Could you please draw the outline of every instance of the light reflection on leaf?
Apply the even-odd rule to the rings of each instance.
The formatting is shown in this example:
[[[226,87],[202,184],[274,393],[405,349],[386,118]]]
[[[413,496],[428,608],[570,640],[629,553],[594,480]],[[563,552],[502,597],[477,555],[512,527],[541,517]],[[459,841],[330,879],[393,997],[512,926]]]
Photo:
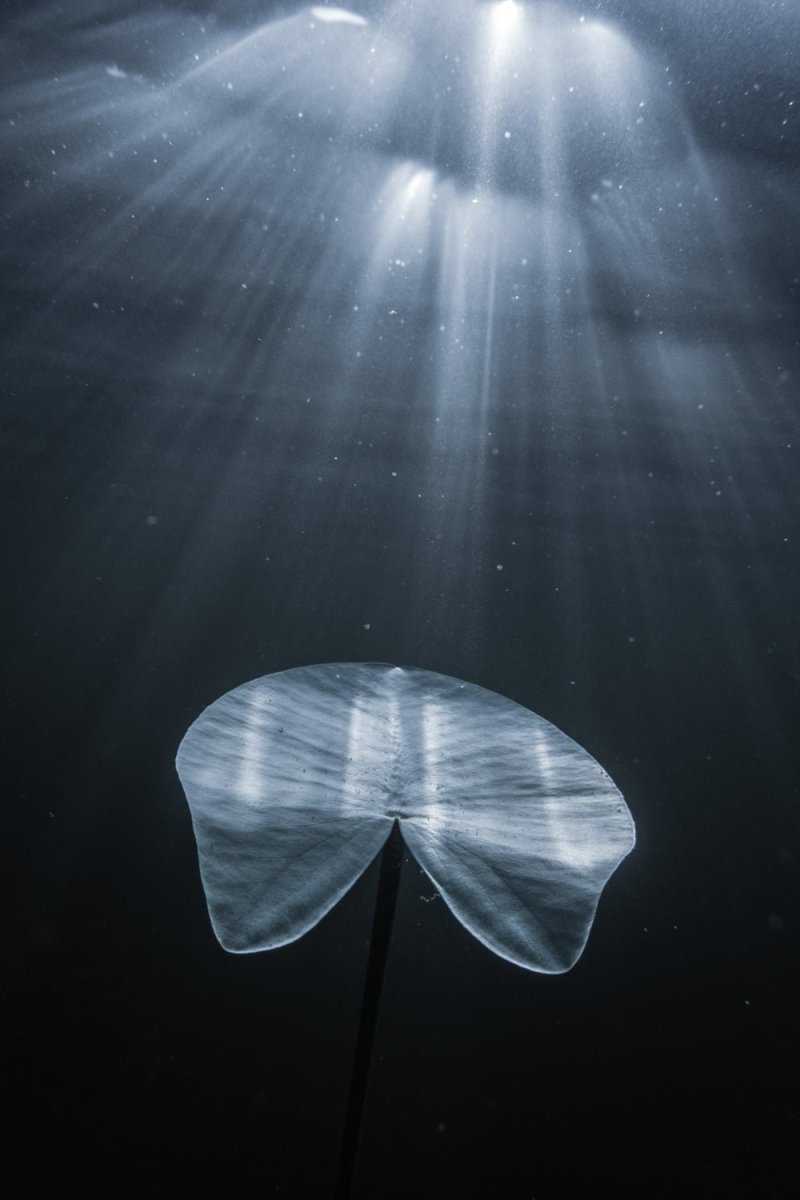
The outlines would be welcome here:
[[[496,693],[430,671],[377,664],[347,663],[304,667],[269,675],[234,689],[206,709],[190,728],[178,751],[177,766],[192,812],[205,891],[214,930],[225,949],[241,953],[273,948],[293,941],[317,924],[375,858],[397,820],[407,846],[458,919],[483,943],[504,958],[532,970],[553,974],[569,970],[584,949],[602,887],[635,842],[632,818],[616,786],[586,751],[544,719]]]

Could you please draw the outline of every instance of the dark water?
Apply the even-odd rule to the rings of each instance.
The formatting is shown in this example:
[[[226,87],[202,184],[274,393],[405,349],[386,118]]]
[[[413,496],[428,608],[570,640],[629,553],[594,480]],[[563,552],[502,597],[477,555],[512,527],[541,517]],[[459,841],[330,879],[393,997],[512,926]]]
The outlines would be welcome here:
[[[565,977],[537,977],[493,957],[457,924],[411,861],[404,867],[359,1160],[358,1197],[563,1197],[791,1196],[797,1136],[798,384],[800,12],[764,1],[528,5],[522,15],[470,3],[354,5],[371,23],[324,22],[290,5],[83,3],[7,5],[3,17],[3,482],[8,882],[4,1178],[12,1195],[327,1197],[335,1172],[377,876],[374,867],[314,932],[280,952],[226,956],[208,926],[188,812],[173,766],[179,739],[202,708],[245,679],[309,662],[381,660],[448,673],[503,693],[555,722],[602,762],[624,794],[637,822],[638,847],[606,888],[585,956]]]

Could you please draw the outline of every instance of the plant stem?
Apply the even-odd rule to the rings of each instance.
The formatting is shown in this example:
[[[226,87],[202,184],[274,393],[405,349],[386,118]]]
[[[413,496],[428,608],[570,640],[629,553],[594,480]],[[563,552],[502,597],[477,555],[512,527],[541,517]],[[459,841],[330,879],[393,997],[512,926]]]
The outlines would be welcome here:
[[[390,835],[383,847],[372,931],[347,1109],[345,1118],[335,1194],[335,1200],[350,1200],[380,1000],[400,880],[404,849],[399,823],[395,821]]]

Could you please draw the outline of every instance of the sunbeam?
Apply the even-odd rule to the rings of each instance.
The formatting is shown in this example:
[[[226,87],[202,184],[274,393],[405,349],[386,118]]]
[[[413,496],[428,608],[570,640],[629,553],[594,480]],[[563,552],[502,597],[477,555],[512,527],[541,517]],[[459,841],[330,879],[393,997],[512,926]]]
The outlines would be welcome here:
[[[326,532],[322,542],[357,534],[359,555],[375,566],[378,592],[395,571],[416,603],[448,591],[432,629],[451,627],[454,602],[480,628],[487,612],[514,592],[508,549],[537,556],[529,525],[557,510],[567,532],[542,570],[565,581],[564,621],[580,624],[590,606],[582,509],[585,429],[591,428],[599,460],[620,477],[607,518],[609,538],[625,533],[635,560],[650,476],[620,446],[638,420],[657,421],[690,458],[696,409],[681,404],[680,393],[713,391],[746,350],[715,335],[720,328],[767,327],[781,309],[751,275],[742,247],[749,235],[736,201],[741,169],[705,152],[695,136],[670,64],[617,20],[559,3],[452,3],[436,8],[419,3],[376,3],[363,12],[318,4],[243,28],[165,14],[119,20],[98,32],[70,31],[72,59],[53,77],[50,51],[9,78],[1,146],[14,183],[5,195],[16,242],[6,261],[24,291],[26,277],[47,282],[52,302],[20,330],[19,356],[46,337],[51,368],[137,377],[137,394],[148,410],[149,435],[133,437],[124,457],[135,477],[160,438],[190,439],[226,413],[231,447],[203,483],[203,511],[222,505],[245,477],[259,499],[225,553],[270,558],[278,491],[292,530]],[[748,421],[744,405],[725,438],[739,442]],[[690,343],[698,328],[710,335],[700,365]],[[143,350],[156,326],[162,347],[156,362]],[[738,480],[739,513],[758,471]],[[129,48],[159,41],[154,62]],[[643,611],[650,600],[643,566],[637,569]],[[318,563],[324,577],[336,562],[333,548]],[[713,508],[693,522],[713,529]],[[685,383],[663,387],[663,371]]]

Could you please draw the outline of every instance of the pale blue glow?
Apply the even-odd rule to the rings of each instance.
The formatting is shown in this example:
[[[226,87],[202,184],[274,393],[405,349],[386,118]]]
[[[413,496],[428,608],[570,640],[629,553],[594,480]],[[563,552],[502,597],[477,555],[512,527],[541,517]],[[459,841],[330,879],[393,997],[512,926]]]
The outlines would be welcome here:
[[[518,25],[522,18],[521,6],[513,0],[500,0],[498,4],[491,5],[490,18],[492,33],[492,46],[491,51],[493,55],[501,56],[503,52],[507,48],[515,29]]]
[[[348,10],[340,8],[316,6],[311,8],[311,15],[317,20],[324,23],[336,23],[349,24],[357,26],[365,26],[369,23],[361,16]]]

